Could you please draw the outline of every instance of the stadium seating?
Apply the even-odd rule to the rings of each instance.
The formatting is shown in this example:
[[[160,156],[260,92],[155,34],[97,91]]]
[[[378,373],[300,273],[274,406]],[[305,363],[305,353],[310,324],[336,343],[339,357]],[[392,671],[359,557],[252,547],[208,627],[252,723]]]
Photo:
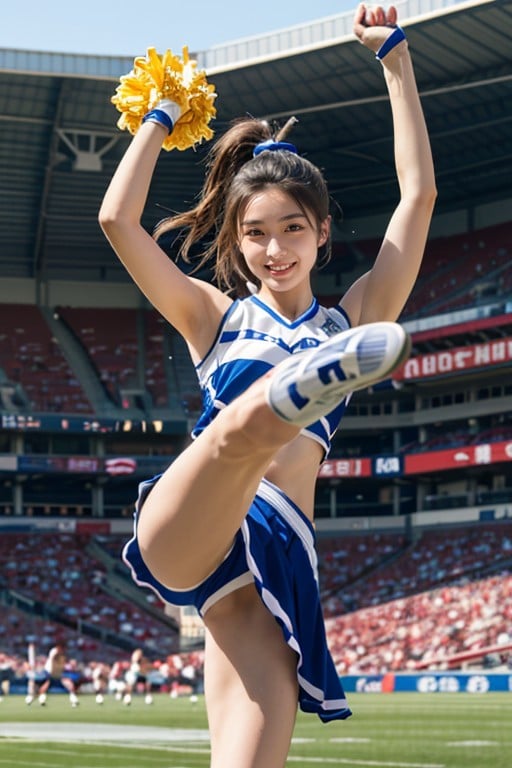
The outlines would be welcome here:
[[[29,410],[56,413],[92,413],[92,407],[69,365],[62,350],[51,333],[39,308],[33,305],[21,304],[0,304],[0,366],[8,380],[23,389],[20,395],[20,404]],[[23,404],[23,395],[28,399]]]
[[[512,617],[512,573],[505,571],[489,578],[469,580],[396,600],[382,602],[349,615],[328,619],[326,623],[329,642],[339,674],[375,674],[416,669],[421,661],[424,667],[431,661],[433,668],[448,668],[451,657],[466,651],[503,646],[503,657],[508,658],[512,635],[510,628]]]
[[[446,522],[442,530],[426,530],[410,542],[402,534],[364,533],[318,538],[320,588],[331,643],[340,672],[410,669],[421,660],[448,658],[464,650],[504,643],[510,634],[512,537],[510,521],[459,528]],[[22,612],[17,602],[0,602],[0,648],[25,657],[27,638],[35,635],[45,645],[63,638],[76,656],[84,661],[97,653],[109,661],[126,651],[109,643],[111,637],[136,640],[161,659],[176,650],[177,632],[157,615],[163,607],[154,595],[138,590],[145,597],[137,602],[115,587],[115,577],[130,581],[118,555],[125,537],[106,536],[96,540],[110,562],[91,550],[91,537],[80,538],[70,533],[19,533],[3,533],[0,542],[1,587],[11,599],[14,594],[41,606],[42,614]],[[126,396],[137,396],[140,408],[168,414],[175,407],[192,420],[202,406],[196,378],[184,341],[151,309],[58,307],[58,315],[85,353],[115,408],[124,409]],[[12,383],[7,411],[90,414],[94,410],[69,361],[69,355],[53,334],[44,311],[28,304],[1,304],[0,309],[0,384]],[[404,318],[419,318],[507,295],[512,288],[512,228],[508,223],[476,232],[430,240],[416,290],[406,308]],[[506,411],[495,408],[477,415],[470,426],[466,409],[459,418],[447,422],[445,415],[415,427],[362,431],[359,441],[356,428],[333,445],[333,456],[364,457],[376,452],[414,453],[512,440],[512,427]],[[476,484],[471,491],[473,502],[509,503],[505,469],[499,467],[500,481]],[[378,241],[366,240],[340,254],[360,266],[374,256]],[[105,501],[126,499],[126,516],[131,514],[134,487],[104,486]],[[55,504],[43,513],[49,518],[54,510],[78,509],[78,502],[66,504],[67,487],[55,489]],[[363,514],[378,514],[389,509],[377,491]],[[440,509],[459,506],[455,491],[439,494]],[[345,513],[359,491],[347,481],[343,495]],[[12,514],[12,491],[5,486],[0,502]],[[30,479],[24,482],[24,511],[29,511],[32,488]],[[338,298],[333,285],[326,303],[334,303]],[[86,487],[75,483],[75,497]],[[10,444],[4,441],[3,453],[10,453]],[[428,648],[423,638],[432,637]]]
[[[137,314],[135,309],[111,308],[78,308],[65,306],[57,308],[60,318],[70,327],[89,355],[103,384],[114,402],[122,406],[122,389],[136,389],[142,385],[137,381],[138,369]]]
[[[193,419],[202,405],[196,378],[184,343],[157,312],[151,309],[58,306],[55,310],[56,315],[72,332],[76,341],[86,352],[97,375],[113,404],[121,408],[135,405],[147,410],[165,409],[171,405],[182,410]],[[512,287],[512,271],[508,268],[512,251],[512,227],[506,223],[469,233],[429,240],[417,284],[404,310],[403,320],[445,312],[506,296]],[[42,312],[37,306],[25,304],[1,304],[0,312],[0,365],[5,379],[18,388],[15,403],[41,412],[91,413],[93,408],[63,349],[51,332]],[[352,266],[356,262],[360,273],[374,259],[379,245],[378,240],[367,240],[348,245],[337,244]],[[323,292],[320,300],[329,305],[336,303],[342,291],[341,286],[338,292]],[[5,397],[12,411],[16,406],[7,391]]]
[[[418,540],[407,545],[401,534],[358,533],[342,536],[318,538],[320,588],[329,640],[340,673],[372,673],[413,668],[431,658],[436,664],[464,651],[512,643],[512,520],[495,523],[482,523],[469,528],[456,526],[423,532]],[[0,604],[0,643],[4,651],[25,659],[27,643],[33,635],[41,647],[63,639],[74,657],[85,663],[95,657],[111,662],[124,653],[100,636],[90,636],[82,629],[88,622],[120,636],[128,635],[152,651],[153,658],[164,660],[177,644],[171,628],[156,620],[149,608],[163,608],[150,592],[147,610],[106,590],[109,569],[104,560],[91,557],[90,536],[66,534],[17,533],[5,534],[0,540],[0,568],[4,581],[3,588],[34,601],[61,608],[60,621],[28,614],[11,605]],[[117,563],[124,537],[103,534],[94,541]],[[63,620],[80,618],[73,628]]]
[[[54,622],[61,625],[63,631],[70,627],[80,628],[84,635],[98,639],[105,645],[115,637],[125,640],[122,647],[135,643],[153,652],[170,653],[177,647],[177,631],[171,628],[163,613],[161,604],[152,593],[146,595],[147,610],[139,600],[130,600],[126,594],[119,591],[111,580],[105,563],[92,556],[88,548],[90,536],[69,533],[32,533],[4,533],[0,539],[0,571],[3,577],[3,588],[23,601],[37,602],[41,613],[53,617]],[[138,597],[140,591],[133,585]],[[118,547],[116,563],[119,556]]]
[[[436,588],[441,584],[450,583],[464,576],[471,576],[500,562],[506,563],[512,559],[512,526],[510,522],[483,524],[462,529],[446,527],[438,531],[424,531],[416,542],[400,548],[400,538],[385,537],[381,539],[387,558],[375,557],[371,537],[361,539],[359,545],[363,552],[367,549],[370,553],[369,559],[374,558],[374,566],[363,579],[356,581],[352,579],[336,592],[330,591],[326,606],[326,613],[330,616],[345,613],[347,603],[353,610]],[[326,560],[334,556],[333,552],[329,557],[320,559],[320,574]],[[321,586],[325,585],[325,580],[321,578]],[[327,575],[327,588],[329,588],[329,579]]]
[[[424,259],[416,286],[404,310],[404,318],[433,315],[474,305],[484,299],[488,301],[503,295],[506,289],[506,277],[510,278],[510,270],[507,269],[512,251],[512,232],[509,223],[462,234],[430,240],[426,248]]]
[[[399,554],[405,546],[405,540],[404,535],[391,533],[387,534],[373,533],[338,537],[319,538],[317,547],[319,559],[319,574],[322,600],[326,616],[339,611],[339,601],[345,599],[344,605],[346,611],[348,602],[344,593],[344,589]]]
[[[508,222],[465,233],[429,239],[416,285],[403,311],[403,320],[430,316],[491,301],[507,295],[512,285],[512,273],[509,267],[512,250],[512,228]],[[348,260],[351,266],[356,256],[357,269],[349,274],[344,280],[346,284],[370,267],[378,252],[381,240],[370,239],[350,243],[351,254]],[[328,307],[339,301],[340,293],[322,291],[322,300]],[[336,258],[347,258],[345,247]]]

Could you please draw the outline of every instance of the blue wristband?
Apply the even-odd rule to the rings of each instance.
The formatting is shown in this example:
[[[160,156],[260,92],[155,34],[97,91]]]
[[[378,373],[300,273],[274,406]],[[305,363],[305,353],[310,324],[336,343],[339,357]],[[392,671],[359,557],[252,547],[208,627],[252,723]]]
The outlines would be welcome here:
[[[142,120],[143,123],[148,122],[154,122],[159,124],[167,128],[169,135],[173,129],[173,122],[169,115],[164,111],[160,109],[154,109],[145,114]]]
[[[404,31],[400,26],[396,26],[396,27],[392,33],[384,42],[377,52],[375,57],[379,60],[382,60],[391,50],[403,40],[407,38]]]

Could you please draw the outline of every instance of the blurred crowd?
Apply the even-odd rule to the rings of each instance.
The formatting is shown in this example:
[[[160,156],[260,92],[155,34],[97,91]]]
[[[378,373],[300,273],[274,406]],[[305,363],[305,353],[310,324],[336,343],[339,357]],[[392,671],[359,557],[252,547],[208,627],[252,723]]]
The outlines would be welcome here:
[[[365,533],[318,539],[319,581],[329,643],[340,675],[381,673],[430,667],[439,669],[453,666],[453,657],[475,656],[480,663],[511,665],[512,651],[512,520],[425,531],[410,542],[402,534]],[[179,653],[179,635],[164,613],[164,606],[150,591],[136,602],[122,592],[116,593],[109,581],[113,572],[118,580],[121,540],[114,537],[91,538],[70,533],[6,533],[0,540],[0,593],[13,599],[0,601],[0,680],[3,691],[24,691],[37,702],[40,685],[58,686],[56,677],[71,680],[77,691],[95,692],[99,699],[111,694],[127,705],[140,692],[149,703],[154,691],[163,691],[174,697],[184,692],[194,696],[202,689],[203,652]],[[55,646],[65,648],[65,674],[53,675],[48,670],[48,655]],[[34,659],[29,658],[28,647],[34,647]]]

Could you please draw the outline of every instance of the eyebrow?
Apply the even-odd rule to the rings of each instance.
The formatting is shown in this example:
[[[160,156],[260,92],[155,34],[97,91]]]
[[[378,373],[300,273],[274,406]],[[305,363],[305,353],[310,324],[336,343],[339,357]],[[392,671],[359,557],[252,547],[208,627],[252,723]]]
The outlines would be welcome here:
[[[283,222],[294,219],[300,218],[307,219],[304,213],[300,212],[292,213],[279,218],[277,222]],[[263,219],[246,219],[241,221],[241,226],[253,225],[265,223]]]

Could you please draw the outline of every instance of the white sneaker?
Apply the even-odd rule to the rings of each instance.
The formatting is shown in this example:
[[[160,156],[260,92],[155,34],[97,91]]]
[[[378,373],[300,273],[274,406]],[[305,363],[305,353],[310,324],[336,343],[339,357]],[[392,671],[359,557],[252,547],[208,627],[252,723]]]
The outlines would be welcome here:
[[[400,324],[389,322],[377,322],[358,326],[338,334],[312,349],[291,356],[278,365],[268,381],[267,390],[267,402],[275,413],[284,420],[300,426],[309,425],[331,411],[351,392],[368,387],[384,379],[409,356],[411,344],[410,337]]]
[[[128,706],[130,706],[132,701],[131,696],[130,694],[125,694],[122,700],[123,701],[123,705]]]
[[[102,705],[104,702],[104,698],[102,694],[101,693],[97,693],[96,696],[95,700],[97,704]]]
[[[151,694],[146,694],[145,699],[145,704],[149,705],[153,704],[153,698]]]

